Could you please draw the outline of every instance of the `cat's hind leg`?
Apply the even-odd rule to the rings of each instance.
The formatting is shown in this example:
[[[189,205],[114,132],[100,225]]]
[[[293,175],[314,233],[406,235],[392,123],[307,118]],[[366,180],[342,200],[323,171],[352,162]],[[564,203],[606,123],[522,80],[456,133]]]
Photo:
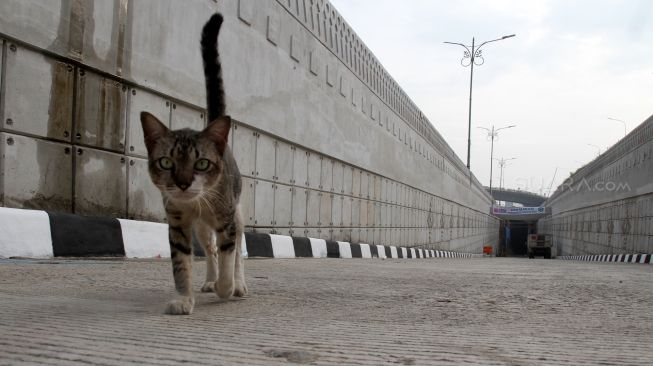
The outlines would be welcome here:
[[[227,299],[233,295],[234,291],[234,281],[236,252],[241,248],[237,248],[236,244],[239,240],[237,238],[237,231],[238,233],[236,222],[233,220],[227,224],[224,229],[218,232],[221,239],[218,245],[218,279],[215,283],[215,291],[220,298]]]
[[[248,290],[246,284],[244,274],[244,265],[242,255],[243,226],[240,211],[240,206],[238,206],[236,210],[235,216],[236,230],[236,244],[234,280],[234,291],[233,295],[237,297],[242,297],[246,295]]]
[[[216,243],[216,238],[214,230],[212,230],[210,226],[198,220],[195,225],[195,232],[199,241],[203,247],[206,257],[206,280],[201,289],[202,292],[214,292],[214,284],[218,277],[217,267],[218,269],[218,255]]]
[[[192,270],[192,239],[191,218],[184,217],[183,213],[172,208],[166,207],[166,209],[169,225],[169,241],[171,252],[171,257],[175,287],[179,295],[179,297],[168,302],[164,313],[176,315],[186,315],[191,314],[194,306],[194,301],[191,276]]]

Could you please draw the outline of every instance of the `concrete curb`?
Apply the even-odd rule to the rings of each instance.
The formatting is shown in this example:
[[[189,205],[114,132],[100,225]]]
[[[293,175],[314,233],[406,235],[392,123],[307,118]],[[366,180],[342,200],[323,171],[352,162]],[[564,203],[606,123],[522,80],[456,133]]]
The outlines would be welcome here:
[[[301,237],[294,237],[271,234],[251,233],[245,233],[246,239],[246,246],[249,257],[299,258],[303,257],[314,258],[395,258],[417,259],[426,258],[465,258],[482,257],[482,254],[461,253],[449,251],[433,250],[428,249],[378,245],[362,243],[353,243]]]
[[[171,257],[168,242],[168,224],[109,218],[91,217],[34,210],[17,209],[0,207],[0,257],[64,257],[107,256],[134,258],[162,258]],[[343,242],[311,238],[245,232],[242,251],[245,257],[289,258],[412,258],[463,258],[482,257],[482,254],[461,253],[449,251]]]
[[[632,263],[653,264],[653,254],[613,254],[611,255],[593,255],[571,256],[561,256],[557,257],[558,259],[567,260],[592,261],[605,262],[615,262]]]

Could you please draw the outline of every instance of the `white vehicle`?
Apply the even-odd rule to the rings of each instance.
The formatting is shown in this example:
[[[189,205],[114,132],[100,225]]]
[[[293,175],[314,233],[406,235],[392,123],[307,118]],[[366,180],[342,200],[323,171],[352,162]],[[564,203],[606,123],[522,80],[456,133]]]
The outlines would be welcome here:
[[[537,255],[538,256],[543,256],[547,259],[552,259],[552,249],[551,236],[543,234],[529,234],[527,242],[527,249],[529,258],[533,258]]]

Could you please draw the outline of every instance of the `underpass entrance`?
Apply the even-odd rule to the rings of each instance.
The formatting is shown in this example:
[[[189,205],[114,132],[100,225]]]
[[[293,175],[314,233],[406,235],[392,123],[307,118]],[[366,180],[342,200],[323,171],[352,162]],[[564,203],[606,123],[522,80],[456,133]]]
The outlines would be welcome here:
[[[503,220],[502,224],[504,232],[504,246],[503,256],[523,256],[527,255],[527,247],[526,242],[530,233],[534,232],[535,228],[535,222],[530,222],[518,220]]]
[[[501,219],[500,234],[500,241],[497,255],[502,256],[524,256],[528,255],[528,249],[527,242],[529,234],[536,234],[536,224],[538,219],[550,213],[545,207],[500,207],[494,206],[491,211],[494,216]]]

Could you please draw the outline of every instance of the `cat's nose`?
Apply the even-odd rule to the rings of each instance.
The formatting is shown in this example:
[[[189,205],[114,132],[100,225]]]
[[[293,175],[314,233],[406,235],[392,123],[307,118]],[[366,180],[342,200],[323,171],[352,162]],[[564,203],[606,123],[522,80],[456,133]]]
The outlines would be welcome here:
[[[190,185],[186,184],[181,184],[177,186],[183,191],[185,191],[188,187]]]

